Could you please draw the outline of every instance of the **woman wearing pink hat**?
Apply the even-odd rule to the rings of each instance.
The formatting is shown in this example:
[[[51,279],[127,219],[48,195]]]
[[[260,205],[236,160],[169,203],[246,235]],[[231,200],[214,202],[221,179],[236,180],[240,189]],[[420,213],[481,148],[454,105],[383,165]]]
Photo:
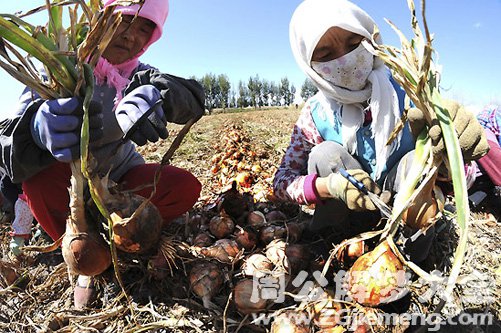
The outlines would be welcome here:
[[[147,164],[134,147],[168,137],[167,122],[182,124],[203,114],[205,96],[202,88],[195,80],[188,80],[162,73],[155,68],[140,62],[139,58],[155,42],[161,37],[169,6],[167,0],[146,0],[142,6],[116,6],[115,12],[122,12],[122,21],[94,71],[96,82],[91,109],[90,133],[91,151],[98,163],[98,172],[104,175],[109,172],[110,178],[126,189],[136,189],[145,184],[151,184],[159,164]],[[70,168],[68,162],[79,158],[79,148],[82,107],[81,100],[75,97],[52,100],[44,100],[27,87],[21,98],[18,114],[13,118],[4,121],[0,132],[3,158],[0,165],[14,182],[21,183],[34,216],[47,233],[56,241],[65,231],[65,221],[69,211]],[[153,200],[166,223],[190,209],[199,197],[201,186],[200,182],[188,171],[172,166],[164,166]],[[77,308],[86,306],[89,295],[77,295],[77,288],[75,298]],[[147,187],[135,192],[145,197],[150,195],[152,188]],[[89,286],[89,278],[80,277],[77,285],[84,287]],[[117,0],[109,0],[104,3],[105,8],[114,4]]]

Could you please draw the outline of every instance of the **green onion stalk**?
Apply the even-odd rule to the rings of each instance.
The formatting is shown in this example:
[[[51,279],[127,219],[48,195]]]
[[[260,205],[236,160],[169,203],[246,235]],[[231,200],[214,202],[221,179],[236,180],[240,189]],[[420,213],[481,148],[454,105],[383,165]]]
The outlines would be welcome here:
[[[432,46],[433,39],[428,29],[425,14],[425,0],[422,0],[421,12],[425,33],[423,34],[419,25],[413,0],[407,0],[411,15],[411,23],[414,37],[409,41],[397,27],[387,20],[400,38],[401,48],[384,45],[377,45],[373,39],[372,43],[364,42],[367,47],[372,49],[375,55],[379,56],[391,70],[393,77],[405,91],[408,97],[406,103],[408,108],[410,99],[416,107],[422,111],[426,119],[427,125],[417,139],[416,148],[416,155],[411,167],[413,171],[408,174],[401,190],[396,195],[391,217],[382,235],[391,241],[397,230],[398,225],[402,220],[402,214],[419,194],[424,186],[417,184],[430,180],[442,162],[446,164],[451,175],[457,212],[456,220],[460,230],[460,239],[454,255],[454,261],[447,282],[445,293],[445,299],[451,295],[456,283],[464,257],[466,249],[470,211],[467,196],[467,190],[463,159],[458,139],[451,116],[445,105],[440,93],[440,73],[433,60],[434,50]],[[441,155],[434,155],[428,131],[433,121],[438,121],[440,126],[447,154]],[[420,275],[427,275],[418,269],[416,265],[409,265]],[[390,142],[403,126],[403,123],[395,129]]]

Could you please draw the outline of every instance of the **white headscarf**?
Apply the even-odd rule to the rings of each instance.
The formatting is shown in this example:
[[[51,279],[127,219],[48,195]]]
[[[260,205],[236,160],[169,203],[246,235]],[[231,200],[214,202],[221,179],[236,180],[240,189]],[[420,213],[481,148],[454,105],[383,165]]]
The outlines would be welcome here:
[[[342,127],[343,145],[351,154],[355,153],[357,148],[356,135],[364,120],[364,111],[361,103],[368,101],[372,114],[372,122],[371,127],[375,142],[376,156],[376,178],[379,178],[389,156],[399,145],[401,133],[391,146],[385,145],[397,121],[400,117],[400,113],[397,95],[389,79],[389,73],[387,68],[379,58],[375,58],[373,70],[368,78],[369,83],[364,89],[357,91],[352,91],[335,85],[325,80],[311,68],[311,59],[315,48],[321,38],[329,28],[336,26],[355,33],[372,40],[372,35],[376,24],[368,14],[357,6],[346,0],[306,0],[298,6],[293,15],[290,24],[290,41],[293,54],[300,67],[319,89],[317,96],[324,106],[330,108],[331,104],[341,103],[343,107],[342,118]],[[374,40],[379,44],[383,43],[379,35]],[[333,115],[324,115],[329,119],[333,120]]]

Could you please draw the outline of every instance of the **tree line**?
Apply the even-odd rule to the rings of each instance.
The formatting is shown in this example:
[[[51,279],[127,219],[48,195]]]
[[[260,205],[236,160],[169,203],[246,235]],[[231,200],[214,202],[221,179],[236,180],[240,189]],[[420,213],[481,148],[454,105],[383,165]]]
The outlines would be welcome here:
[[[243,108],[252,107],[257,108],[265,106],[289,106],[294,103],[295,96],[297,91],[295,86],[291,84],[287,77],[283,77],[279,83],[260,78],[257,74],[246,81],[240,80],[235,88],[232,86],[227,75],[223,74],[217,75],[210,73],[200,78],[194,77],[190,77],[196,80],[203,86],[206,96],[205,103],[205,107],[210,113],[213,108]],[[318,90],[309,79],[305,79],[301,87],[300,95],[303,101],[315,94]]]

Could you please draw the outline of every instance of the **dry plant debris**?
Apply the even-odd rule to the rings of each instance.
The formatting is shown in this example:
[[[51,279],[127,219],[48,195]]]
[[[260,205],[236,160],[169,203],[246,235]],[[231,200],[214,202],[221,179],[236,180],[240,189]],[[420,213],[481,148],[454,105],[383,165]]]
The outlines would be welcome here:
[[[205,117],[196,125],[172,161],[174,165],[184,156],[184,166],[202,179],[206,193],[190,213],[174,221],[162,237],[160,257],[153,252],[142,254],[119,253],[119,268],[129,298],[124,298],[112,272],[107,270],[98,283],[98,299],[93,308],[78,312],[72,309],[72,279],[68,275],[59,250],[48,253],[30,253],[16,262],[8,255],[9,225],[5,222],[0,229],[2,258],[0,264],[0,330],[7,332],[217,332],[225,330],[229,332],[279,332],[287,327],[299,326],[298,331],[322,331],[342,332],[336,318],[338,306],[352,312],[377,313],[409,312],[428,313],[434,310],[436,300],[432,295],[424,301],[417,298],[427,296],[431,287],[418,279],[413,280],[407,301],[376,308],[366,308],[357,304],[337,302],[331,298],[319,303],[293,301],[302,288],[290,284],[302,269],[308,273],[307,279],[315,282],[312,273],[323,268],[332,245],[320,235],[310,235],[303,228],[311,216],[295,206],[255,198],[253,187],[232,186],[237,169],[225,176],[229,184],[222,183],[220,174],[211,172],[211,164],[200,165],[201,155],[221,153],[213,149],[220,140],[216,133],[222,133],[228,128],[240,128],[241,133],[251,128],[261,134],[244,141],[246,149],[253,151],[263,150],[267,154],[253,161],[265,166],[278,165],[282,149],[286,147],[290,130],[298,113],[293,110],[270,110],[210,116]],[[489,311],[499,318],[500,304],[498,297],[489,305],[487,297],[499,294],[501,282],[496,270],[501,265],[499,244],[500,226],[495,208],[486,206],[474,213],[467,255],[455,297],[448,305],[446,314],[453,316],[465,311]],[[430,257],[423,268],[429,271],[437,270],[447,274],[458,238],[456,228],[449,217],[437,224],[439,231]],[[288,282],[284,303],[278,304],[269,301],[258,304],[250,303],[249,284],[254,275],[279,277]],[[324,288],[330,296],[337,288],[332,282],[334,274],[347,265],[340,256],[330,264],[326,277],[329,282]],[[267,325],[252,324],[252,311],[263,309],[274,319]],[[287,321],[289,311],[318,319],[309,326]],[[407,328],[399,325],[391,327],[360,327],[359,331],[402,332]],[[232,231],[220,233],[220,240],[211,232],[211,221],[232,220],[221,227]],[[355,255],[374,245],[368,243],[345,250]],[[32,245],[48,245],[48,241],[43,234],[31,239]],[[273,131],[267,130],[270,118],[284,126]],[[160,157],[169,145],[168,141],[156,146]],[[282,138],[281,147],[268,144],[278,136]],[[483,291],[485,303],[471,296]],[[241,243],[237,242],[243,232],[246,236]],[[494,285],[485,286],[486,281],[494,281]],[[329,244],[326,250],[318,244]],[[147,153],[145,159],[156,157]],[[220,228],[213,228],[215,234]],[[257,175],[258,182],[263,180]]]

